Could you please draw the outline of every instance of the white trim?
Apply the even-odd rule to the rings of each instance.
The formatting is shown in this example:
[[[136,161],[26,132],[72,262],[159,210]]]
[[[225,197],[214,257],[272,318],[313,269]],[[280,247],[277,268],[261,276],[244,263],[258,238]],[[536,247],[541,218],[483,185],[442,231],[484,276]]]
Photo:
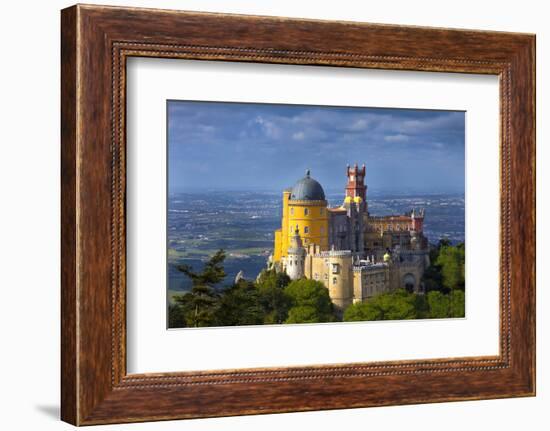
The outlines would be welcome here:
[[[189,61],[168,59],[130,58],[128,62],[128,212],[127,227],[128,241],[127,258],[128,296],[127,333],[128,373],[319,364],[498,354],[499,309],[498,281],[499,257],[499,230],[495,222],[499,212],[499,134],[498,79],[492,76],[395,71],[380,71],[345,68]],[[467,251],[466,255],[467,315],[465,319],[271,326],[166,330],[166,236],[166,155],[165,116],[167,99],[229,101],[466,110],[466,164],[467,168],[466,215]]]

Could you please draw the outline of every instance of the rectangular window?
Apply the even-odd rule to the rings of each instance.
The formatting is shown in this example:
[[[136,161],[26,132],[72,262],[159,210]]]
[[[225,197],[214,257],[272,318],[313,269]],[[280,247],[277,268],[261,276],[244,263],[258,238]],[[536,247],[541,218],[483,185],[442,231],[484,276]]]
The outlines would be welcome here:
[[[334,284],[338,283],[337,282],[337,278],[335,277],[333,277],[332,282]]]
[[[332,273],[334,274],[338,274],[339,270],[339,264],[333,263],[332,266]]]
[[[306,226],[304,228],[304,233],[307,234],[309,233],[309,228],[310,227]]]

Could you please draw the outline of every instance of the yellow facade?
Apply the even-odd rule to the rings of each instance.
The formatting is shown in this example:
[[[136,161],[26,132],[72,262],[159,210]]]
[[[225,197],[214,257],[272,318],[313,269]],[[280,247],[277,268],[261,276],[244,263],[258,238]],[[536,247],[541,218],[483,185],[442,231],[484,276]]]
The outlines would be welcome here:
[[[281,229],[277,229],[274,233],[274,247],[273,260],[278,263],[281,259],[282,239],[282,231]]]
[[[326,201],[306,200],[294,200],[290,199],[290,191],[283,191],[282,229],[275,231],[274,250],[274,261],[279,262],[282,257],[286,256],[289,245],[289,239],[293,234],[297,228],[303,244],[306,247],[312,244],[318,245],[322,251],[328,250],[329,226],[329,221]]]
[[[318,248],[314,250],[311,246],[306,255],[304,272],[305,278],[316,280],[322,282],[329,291],[329,295],[332,301],[338,310],[342,311],[352,303],[354,290],[353,267],[353,257],[350,251],[330,251],[320,252]]]

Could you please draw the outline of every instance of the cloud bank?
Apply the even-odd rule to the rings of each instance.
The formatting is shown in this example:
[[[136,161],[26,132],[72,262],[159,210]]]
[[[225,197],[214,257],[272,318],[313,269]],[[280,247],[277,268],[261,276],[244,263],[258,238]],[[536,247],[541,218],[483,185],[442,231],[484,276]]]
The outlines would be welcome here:
[[[424,110],[330,107],[287,105],[168,101],[169,190],[234,189],[280,190],[291,185],[309,168],[327,190],[342,188],[345,183],[345,168],[347,164],[366,164],[369,189],[383,191],[413,190],[420,192],[464,192],[464,160],[465,112]]]

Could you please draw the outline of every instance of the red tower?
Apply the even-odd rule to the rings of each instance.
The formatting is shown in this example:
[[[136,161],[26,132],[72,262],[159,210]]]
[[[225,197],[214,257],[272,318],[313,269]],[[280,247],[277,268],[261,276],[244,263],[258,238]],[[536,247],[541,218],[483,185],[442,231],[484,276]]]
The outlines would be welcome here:
[[[423,232],[424,213],[425,213],[424,209],[420,209],[417,213],[414,209],[411,212],[412,229],[418,232]]]
[[[365,178],[366,169],[364,163],[360,169],[356,163],[353,167],[347,166],[347,175],[348,179],[346,187],[346,197],[352,197],[350,198],[360,197],[364,203],[366,201],[366,192],[367,188],[364,182]]]

